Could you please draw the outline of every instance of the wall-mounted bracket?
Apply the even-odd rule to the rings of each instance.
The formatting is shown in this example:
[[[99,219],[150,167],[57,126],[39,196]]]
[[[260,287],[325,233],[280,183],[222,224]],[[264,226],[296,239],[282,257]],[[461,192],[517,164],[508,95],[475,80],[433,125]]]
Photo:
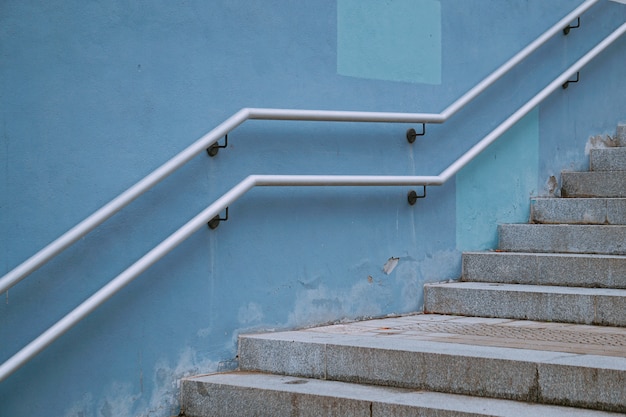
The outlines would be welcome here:
[[[408,142],[410,143],[414,143],[414,142],[418,136],[424,136],[426,132],[426,127],[425,123],[421,123],[422,127],[422,129],[421,133],[419,133],[413,128],[408,129],[406,133],[406,137]]]
[[[228,219],[228,207],[226,207],[225,213],[225,217],[221,218],[219,214],[214,217],[207,223],[209,228],[213,230],[217,228],[222,221],[227,221]]]
[[[574,80],[569,80],[565,82],[562,86],[563,89],[567,89],[570,83],[575,83],[579,82],[579,72],[577,72],[576,75],[576,79]]]
[[[571,24],[564,28],[563,31],[564,35],[568,35],[571,29],[579,28],[580,26],[580,17],[578,17],[575,25],[571,25]]]
[[[226,148],[228,145],[228,134],[225,135],[225,140],[224,145],[220,145],[216,142],[214,143],[208,148],[206,150],[209,156],[213,157],[217,155],[220,149]]]
[[[426,187],[424,184],[423,189],[423,193],[420,195],[414,190],[409,191],[407,198],[408,202],[410,205],[414,205],[417,201],[418,199],[425,198],[426,196]]]

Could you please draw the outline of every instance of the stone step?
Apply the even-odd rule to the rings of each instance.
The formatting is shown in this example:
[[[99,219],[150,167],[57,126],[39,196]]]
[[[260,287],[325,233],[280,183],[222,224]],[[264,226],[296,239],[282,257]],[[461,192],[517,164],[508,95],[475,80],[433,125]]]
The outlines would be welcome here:
[[[558,405],[565,405],[626,413],[626,329],[514,320],[420,314],[416,315],[333,325],[303,330],[239,336],[240,370],[371,385],[376,385]]]
[[[578,225],[556,224],[504,224],[498,226],[499,242],[499,249],[504,251],[525,252],[580,253],[591,253],[615,255],[626,255],[626,225]]]
[[[603,224],[626,225],[626,198],[547,198],[537,197],[530,200],[530,220],[532,223],[555,224]]]
[[[626,197],[626,171],[591,171],[587,172],[561,172],[561,193],[562,197]]]
[[[505,283],[511,284],[547,285],[582,287],[592,287],[626,289],[626,257],[609,255],[569,254],[531,253],[506,252],[465,252],[462,258],[462,281]]]
[[[591,149],[590,154],[590,170],[595,171],[615,171],[626,170],[626,147],[610,147],[606,148]]]
[[[259,417],[316,417],[320,416],[355,417],[435,416],[440,417],[475,417],[486,416],[521,417],[535,416],[550,417],[592,417],[615,416],[615,413],[561,407],[497,399],[481,398],[460,395],[358,384],[248,372],[234,372],[201,376],[183,379],[181,389],[181,400],[186,417],[247,417],[253,415]]]
[[[626,326],[626,289],[587,288],[555,286],[544,286],[517,284],[505,284],[474,282],[453,282],[447,283],[426,284],[424,288],[424,312],[431,313],[519,319],[616,326]]]

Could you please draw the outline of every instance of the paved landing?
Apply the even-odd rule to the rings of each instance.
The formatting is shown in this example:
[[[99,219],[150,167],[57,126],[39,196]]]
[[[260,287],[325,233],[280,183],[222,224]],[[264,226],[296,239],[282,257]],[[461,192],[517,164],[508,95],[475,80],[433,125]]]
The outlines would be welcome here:
[[[490,318],[468,317],[432,314],[418,314],[414,315],[388,318],[325,326],[308,329],[305,331],[333,334],[344,334],[354,336],[368,336],[386,338],[396,338],[449,343],[512,348],[609,356],[626,357],[626,328],[541,322],[534,321]]]

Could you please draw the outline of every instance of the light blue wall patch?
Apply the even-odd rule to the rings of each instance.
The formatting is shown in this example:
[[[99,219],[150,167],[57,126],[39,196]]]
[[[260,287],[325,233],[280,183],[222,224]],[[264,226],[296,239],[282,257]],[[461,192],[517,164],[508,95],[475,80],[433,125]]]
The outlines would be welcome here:
[[[538,111],[535,109],[521,120],[473,161],[459,172],[456,178],[456,219],[457,247],[458,251],[495,249],[497,245],[497,223],[523,223],[529,220],[529,197],[536,194],[538,179],[538,160],[539,142]]]
[[[442,63],[441,42],[441,6],[438,0],[337,0],[337,72],[341,75],[372,79],[431,84],[441,84]]]

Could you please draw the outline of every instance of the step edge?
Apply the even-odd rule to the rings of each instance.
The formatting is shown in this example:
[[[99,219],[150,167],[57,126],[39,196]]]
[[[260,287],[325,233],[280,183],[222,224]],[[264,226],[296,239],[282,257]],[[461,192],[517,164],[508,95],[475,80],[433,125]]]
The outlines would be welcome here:
[[[530,403],[519,401],[486,397],[480,397],[431,391],[358,384],[348,382],[319,380],[311,378],[297,378],[305,383],[281,383],[288,386],[285,391],[278,389],[273,384],[277,384],[286,379],[294,379],[293,377],[255,372],[247,372],[247,375],[253,375],[266,380],[268,383],[261,385],[248,383],[244,380],[235,385],[222,378],[211,378],[216,374],[205,376],[201,378],[183,378],[181,391],[185,392],[185,386],[190,383],[199,384],[215,384],[208,379],[217,379],[216,384],[231,386],[237,389],[249,389],[261,391],[287,392],[296,395],[309,395],[321,398],[333,398],[389,405],[396,405],[413,409],[420,409],[439,410],[445,412],[460,412],[480,415],[491,416],[495,413],[499,415],[506,415],[511,417],[533,415],[540,415],[548,417],[555,417],[563,415],[581,416],[612,416],[617,414],[598,410],[580,409],[556,405],[537,403]],[[325,387],[321,392],[312,392],[304,388],[314,388]],[[352,393],[343,393],[341,388],[349,388]],[[229,374],[234,378],[241,374],[234,372]],[[326,394],[330,388],[336,395]]]

